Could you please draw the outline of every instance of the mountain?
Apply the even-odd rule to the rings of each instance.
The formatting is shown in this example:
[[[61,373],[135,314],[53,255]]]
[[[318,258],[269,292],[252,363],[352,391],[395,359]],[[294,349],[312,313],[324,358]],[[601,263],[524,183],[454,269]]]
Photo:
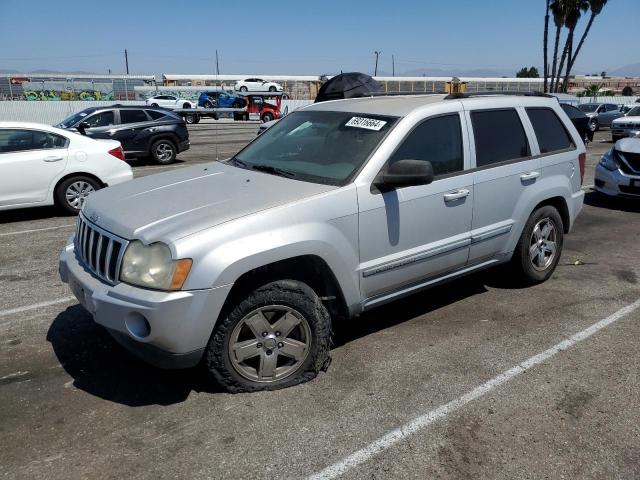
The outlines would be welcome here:
[[[624,76],[640,77],[640,63],[635,63],[633,64],[626,65],[614,70],[606,72],[608,76],[619,76],[626,77]]]
[[[424,76],[447,77],[457,76],[460,77],[490,77],[515,76],[515,72],[507,72],[502,70],[483,68],[465,70],[458,67],[453,67],[449,69],[442,69],[426,68],[411,70],[404,73],[403,75],[410,76]]]

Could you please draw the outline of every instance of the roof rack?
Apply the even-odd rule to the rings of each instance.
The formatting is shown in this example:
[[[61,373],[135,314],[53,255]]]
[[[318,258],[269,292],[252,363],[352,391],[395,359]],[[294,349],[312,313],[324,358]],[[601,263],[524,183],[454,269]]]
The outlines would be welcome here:
[[[482,92],[461,92],[451,93],[446,96],[445,100],[461,99],[485,96],[529,96],[533,97],[558,98],[554,96],[546,93],[533,91],[531,92],[509,92],[487,91]]]

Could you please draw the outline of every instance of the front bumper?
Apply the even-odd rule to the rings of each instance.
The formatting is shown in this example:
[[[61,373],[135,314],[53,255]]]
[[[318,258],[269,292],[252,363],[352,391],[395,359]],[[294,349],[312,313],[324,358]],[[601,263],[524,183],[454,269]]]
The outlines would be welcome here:
[[[640,136],[640,129],[627,129],[617,128],[613,125],[611,132],[613,141],[614,140],[626,137],[633,137]]]
[[[613,171],[608,170],[598,164],[595,170],[595,189],[600,192],[612,196],[620,196],[636,198],[640,198],[640,176],[633,176],[625,174],[619,170]]]
[[[93,316],[95,321],[107,328],[116,341],[133,353],[149,363],[162,368],[187,368],[196,365],[200,360],[214,327],[231,285],[210,289],[188,291],[166,292],[143,289],[120,283],[112,286],[105,283],[86,270],[76,257],[72,243],[62,251],[59,263],[59,271],[62,281],[69,284],[71,290],[79,301]]]

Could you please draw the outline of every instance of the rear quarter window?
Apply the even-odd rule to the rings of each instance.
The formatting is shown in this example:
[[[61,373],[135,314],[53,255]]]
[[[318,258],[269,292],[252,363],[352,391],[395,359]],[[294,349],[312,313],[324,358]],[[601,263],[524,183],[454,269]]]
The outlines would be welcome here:
[[[165,116],[165,113],[153,110],[146,110],[146,112],[153,120],[157,120]]]
[[[545,154],[563,150],[575,148],[575,144],[565,127],[563,123],[552,109],[546,108],[525,108],[534,129],[538,142],[540,153]]]

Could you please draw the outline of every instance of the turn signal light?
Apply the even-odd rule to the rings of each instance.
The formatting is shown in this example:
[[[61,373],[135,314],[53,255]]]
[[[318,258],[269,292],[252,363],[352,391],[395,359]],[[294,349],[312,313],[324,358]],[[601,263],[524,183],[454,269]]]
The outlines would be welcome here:
[[[181,259],[176,261],[176,265],[170,285],[169,290],[180,290],[186,280],[192,265],[192,259]]]
[[[108,151],[109,154],[119,159],[124,161],[125,160],[125,156],[123,150],[121,146],[120,146]]]

